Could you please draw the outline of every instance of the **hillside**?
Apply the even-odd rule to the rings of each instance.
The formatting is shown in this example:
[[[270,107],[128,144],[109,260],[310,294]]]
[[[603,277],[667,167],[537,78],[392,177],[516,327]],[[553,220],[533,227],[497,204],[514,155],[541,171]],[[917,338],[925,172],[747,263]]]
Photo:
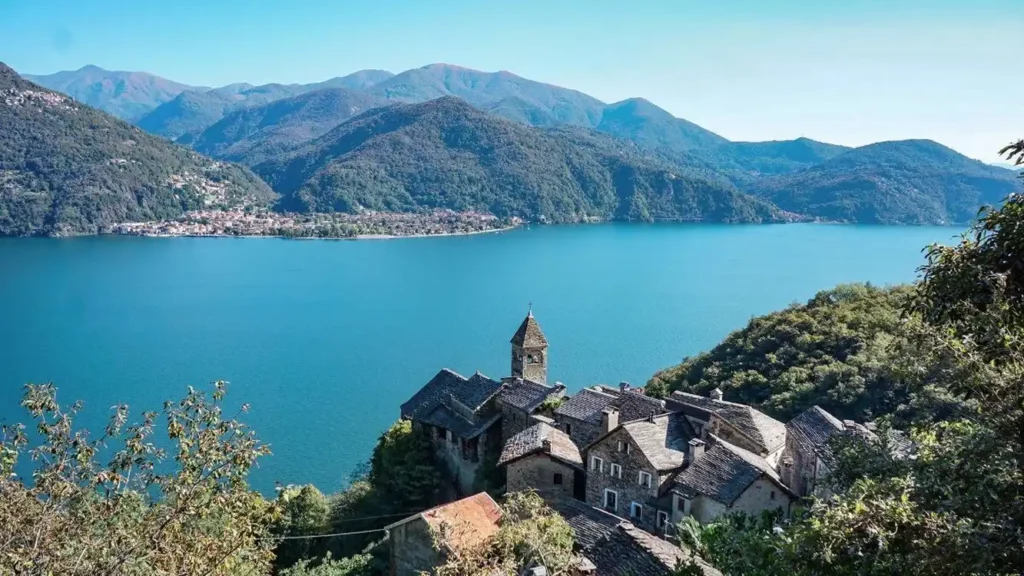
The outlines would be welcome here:
[[[726,139],[688,121],[676,118],[668,112],[641,98],[634,98],[611,104],[604,108],[600,123],[596,126],[597,130],[653,148],[666,148],[676,151],[682,151],[713,146],[727,142]]]
[[[890,224],[938,224],[965,223],[974,218],[980,205],[999,203],[1018,186],[1014,172],[973,160],[930,140],[908,140],[878,143],[851,150],[802,171],[758,180],[743,189],[773,202],[785,210],[833,221]]]
[[[260,106],[282,99],[322,89],[337,88],[362,91],[393,76],[390,72],[375,70],[362,70],[349,75],[311,84],[268,84],[257,86],[243,83],[233,84],[203,92],[187,92],[160,106],[138,119],[135,123],[146,131],[174,140],[180,138],[183,143],[191,143],[202,131],[211,126],[233,111]]]
[[[263,105],[244,108],[231,113],[202,132],[191,144],[193,148],[201,153],[218,158],[237,161],[252,165],[265,160],[289,148],[321,136],[346,120],[367,110],[387,104],[385,100],[363,93],[341,88],[327,88],[276,101]]]
[[[712,163],[721,171],[727,174],[735,181],[748,182],[762,176],[769,176],[797,172],[814,166],[850,150],[849,147],[820,142],[806,138],[799,138],[792,140],[753,142],[727,142],[695,151],[694,154]]]
[[[175,98],[179,94],[188,90],[206,90],[175,82],[143,72],[109,71],[92,65],[73,71],[64,71],[46,75],[25,75],[26,79],[49,89],[63,93],[80,102],[107,112],[122,119],[132,120]]]
[[[248,170],[235,165],[214,161],[144,132],[112,116],[20,78],[13,70],[0,63],[0,180],[0,235],[60,235],[93,234],[116,222],[173,218],[188,209],[249,203],[266,204],[274,198],[272,191]]]
[[[462,210],[484,210],[495,214],[551,222],[574,222],[592,219],[758,222],[784,217],[771,205],[738,192],[735,188],[694,176],[642,154],[633,144],[591,132],[575,140],[561,131],[545,131],[491,116],[456,98],[448,97],[420,104],[390,106],[372,110],[341,125],[320,138],[253,168],[283,195],[281,207],[288,210],[353,212],[365,209],[411,211],[441,207]]]

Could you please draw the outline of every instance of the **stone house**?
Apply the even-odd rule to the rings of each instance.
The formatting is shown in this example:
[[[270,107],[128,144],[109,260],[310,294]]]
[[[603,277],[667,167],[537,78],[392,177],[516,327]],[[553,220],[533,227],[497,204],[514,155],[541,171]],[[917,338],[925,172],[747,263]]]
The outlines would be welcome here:
[[[670,491],[672,495],[671,514],[673,526],[685,516],[692,516],[702,523],[710,523],[727,512],[738,511],[755,516],[767,510],[779,510],[787,516],[791,505],[798,497],[787,487],[769,461],[759,455],[711,435],[709,439],[710,449],[703,440],[695,439],[688,442],[688,467],[672,480]]]
[[[585,480],[583,462],[578,448],[565,433],[545,423],[538,423],[510,438],[504,446],[497,465],[506,467],[507,491],[513,492],[535,489],[545,500],[584,498]]]
[[[579,574],[602,576],[668,576],[673,573],[677,563],[690,557],[694,557],[706,576],[721,576],[718,571],[685,549],[640,530],[624,519],[576,500],[560,500],[551,503],[551,507],[573,528],[575,535],[575,550],[583,560],[580,565],[588,567],[578,570]]]
[[[617,411],[619,421],[625,422],[647,417],[651,414],[662,414],[666,412],[664,401],[644,395],[642,390],[632,389],[624,382],[617,388],[599,385],[582,389],[555,410],[554,417],[557,427],[567,433],[578,446],[586,446],[595,440],[605,432],[604,423],[602,419],[606,409],[613,408]]]
[[[501,425],[502,439],[507,440],[536,423],[536,413],[542,404],[549,399],[561,398],[565,392],[565,386],[557,382],[554,387],[518,377],[503,378],[503,388],[499,393],[497,399],[497,406],[501,413]]]
[[[666,405],[669,409],[679,411],[685,414],[703,440],[711,435],[763,457],[774,466],[778,465],[786,442],[786,425],[747,405],[724,401],[722,391],[716,387],[708,397],[676,391],[666,401]]]
[[[386,527],[390,545],[390,576],[417,576],[424,573],[433,574],[434,568],[443,563],[448,555],[473,548],[497,533],[502,512],[496,502],[484,491],[475,495],[416,514]]]
[[[824,496],[828,495],[827,477],[834,462],[834,458],[831,445],[832,438],[842,434],[855,434],[862,437],[874,437],[873,433],[864,426],[849,420],[841,421],[818,406],[813,406],[792,419],[786,426],[787,432],[785,449],[780,464],[780,476],[789,488],[799,496],[804,497],[813,495]]]
[[[667,492],[672,478],[688,464],[687,448],[690,441],[699,437],[684,414],[677,412],[650,416],[618,425],[614,408],[607,408],[605,412],[606,432],[583,450],[587,467],[586,486],[586,501],[592,505],[629,519],[635,525],[653,532],[663,532],[669,525],[671,497]]]

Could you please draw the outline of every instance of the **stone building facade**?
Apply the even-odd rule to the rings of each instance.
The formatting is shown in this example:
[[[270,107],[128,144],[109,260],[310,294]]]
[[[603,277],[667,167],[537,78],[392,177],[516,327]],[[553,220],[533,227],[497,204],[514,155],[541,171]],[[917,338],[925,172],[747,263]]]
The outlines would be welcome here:
[[[568,435],[545,423],[538,423],[514,436],[505,443],[498,465],[506,467],[507,491],[513,492],[527,490],[534,490],[547,500],[566,498],[582,498],[585,485],[583,461],[577,448]]]
[[[631,388],[627,383],[623,382],[616,388],[598,385],[583,389],[565,402],[555,411],[554,418],[558,427],[571,436],[578,446],[582,447],[591,443],[604,433],[607,428],[604,419],[608,408],[616,409],[618,422],[626,422],[665,413],[666,409],[664,401],[646,396],[639,390]]]
[[[510,341],[512,349],[511,376],[543,384],[547,383],[548,343],[533,315],[531,310]]]

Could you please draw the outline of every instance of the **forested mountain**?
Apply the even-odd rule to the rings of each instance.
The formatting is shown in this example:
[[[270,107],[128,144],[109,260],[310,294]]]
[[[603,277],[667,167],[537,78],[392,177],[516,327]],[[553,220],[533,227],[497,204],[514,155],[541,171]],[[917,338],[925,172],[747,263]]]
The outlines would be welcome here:
[[[326,88],[275,101],[261,106],[246,107],[233,112],[200,133],[191,144],[194,149],[204,154],[223,159],[239,161],[251,165],[264,161],[288,148],[314,139],[326,133],[346,120],[367,110],[387,104],[386,100],[364,93],[342,88]]]
[[[965,223],[974,218],[980,205],[999,203],[1019,185],[1013,172],[970,159],[930,140],[908,140],[873,144],[851,150],[799,172],[757,180],[744,189],[775,203],[784,209],[831,221],[891,224],[924,224]]]
[[[247,169],[231,164],[214,161],[152,135],[111,116],[20,78],[13,70],[0,63],[0,174],[0,235],[54,235],[93,234],[112,223],[172,218],[191,208],[248,204],[268,204],[274,197],[273,192]]]
[[[26,79],[53,90],[69,95],[77,101],[102,110],[126,120],[132,120],[150,111],[187,90],[206,90],[176,82],[143,72],[110,71],[90,65],[75,71],[64,71],[46,75],[25,75]]]
[[[693,151],[697,155],[711,163],[719,170],[737,182],[749,182],[763,176],[793,173],[818,164],[850,150],[849,147],[819,142],[804,137],[793,140],[754,142],[727,142]]]
[[[545,131],[494,117],[457,98],[445,97],[425,103],[391,106],[373,110],[342,124],[320,138],[299,147],[277,159],[256,165],[255,170],[283,195],[281,208],[299,211],[358,211],[364,209],[408,211],[441,207],[462,210],[484,210],[500,216],[516,216],[535,221],[572,222],[596,219],[756,222],[786,218],[771,205],[741,193],[733,187],[701,178],[648,156],[631,143],[591,132]]]
[[[725,138],[685,120],[676,118],[668,112],[641,98],[633,98],[608,105],[603,109],[601,119],[596,129],[614,136],[632,140],[640,144],[654,148],[667,148],[674,151],[683,151],[699,148],[706,148],[728,142]]]

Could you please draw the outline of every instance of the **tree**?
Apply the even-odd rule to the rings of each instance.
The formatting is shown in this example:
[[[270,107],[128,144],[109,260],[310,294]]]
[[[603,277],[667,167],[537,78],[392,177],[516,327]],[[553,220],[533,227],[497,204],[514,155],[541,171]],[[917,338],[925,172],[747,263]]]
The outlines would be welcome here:
[[[441,477],[434,449],[427,437],[412,430],[411,421],[401,420],[392,425],[380,438],[372,456],[369,481],[381,502],[388,502],[392,511],[423,510],[438,503],[438,491],[441,485]]]
[[[503,514],[498,532],[476,549],[465,551],[449,560],[437,570],[437,576],[516,576],[525,568],[536,566],[545,566],[551,576],[564,576],[570,574],[574,564],[574,532],[562,517],[546,506],[540,496],[533,492],[508,493],[503,504]]]
[[[0,439],[0,524],[5,530],[0,542],[0,574],[51,575],[232,575],[267,574],[273,557],[268,529],[277,514],[276,506],[248,488],[245,477],[256,460],[269,452],[242,422],[222,416],[225,382],[216,382],[210,398],[192,388],[181,402],[166,402],[163,411],[173,464],[166,461],[167,452],[153,438],[158,413],[144,412],[141,423],[128,425],[129,407],[120,405],[100,437],[92,440],[87,430],[75,429],[74,420],[81,404],[65,409],[58,403],[53,384],[27,385],[22,403],[36,424],[31,436],[22,425],[3,425]],[[25,481],[14,473],[19,464],[31,468],[31,481]],[[111,454],[107,465],[98,464],[99,454]]]
[[[287,487],[279,492],[278,503],[283,515],[275,527],[275,532],[286,537],[320,535],[328,532],[330,516],[330,508],[327,498],[311,484],[300,487]],[[288,567],[305,558],[309,558],[311,554],[322,541],[313,539],[288,539],[280,542],[275,550],[275,566],[279,568]]]
[[[374,571],[373,560],[371,554],[360,554],[338,560],[333,560],[329,553],[321,563],[313,565],[310,560],[301,560],[293,566],[280,571],[280,576],[374,576],[380,572]]]

